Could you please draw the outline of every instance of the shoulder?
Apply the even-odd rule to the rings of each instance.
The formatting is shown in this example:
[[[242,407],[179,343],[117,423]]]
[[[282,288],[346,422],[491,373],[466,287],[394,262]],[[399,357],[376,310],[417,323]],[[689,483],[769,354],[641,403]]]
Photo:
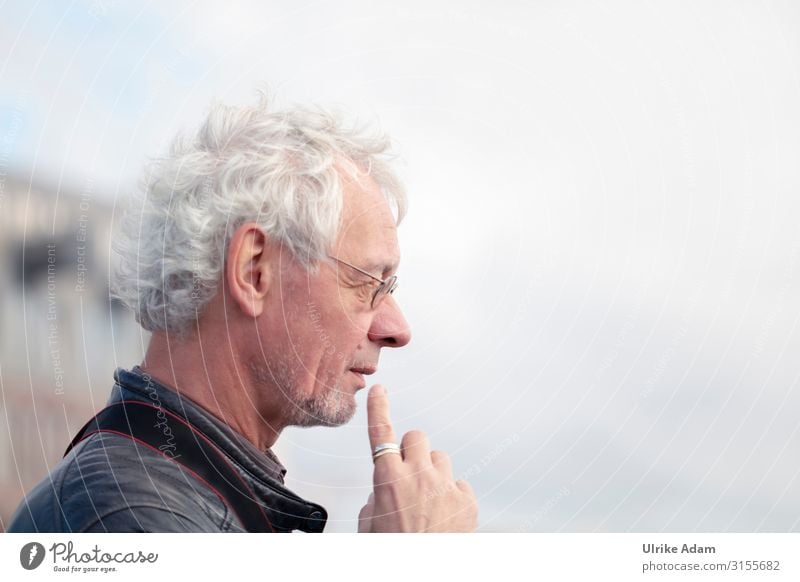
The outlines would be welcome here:
[[[12,521],[11,527],[28,525],[27,531],[118,532],[150,531],[169,532],[197,531],[202,532],[226,531],[231,528],[232,518],[224,503],[199,477],[158,451],[124,436],[98,432],[81,443],[60,462],[49,476],[30,493]]]

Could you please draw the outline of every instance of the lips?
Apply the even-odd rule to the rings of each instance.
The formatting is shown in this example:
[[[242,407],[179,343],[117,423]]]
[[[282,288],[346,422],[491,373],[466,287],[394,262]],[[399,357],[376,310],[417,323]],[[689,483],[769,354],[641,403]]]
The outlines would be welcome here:
[[[363,376],[374,374],[376,370],[376,366],[363,366],[361,367],[355,367],[350,369],[350,372],[354,374],[358,378],[360,382],[359,389],[366,387],[366,382]]]

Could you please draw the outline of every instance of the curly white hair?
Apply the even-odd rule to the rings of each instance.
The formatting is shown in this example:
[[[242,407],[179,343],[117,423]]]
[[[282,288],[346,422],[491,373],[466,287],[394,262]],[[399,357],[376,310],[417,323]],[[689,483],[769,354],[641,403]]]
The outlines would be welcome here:
[[[168,155],[151,162],[140,193],[131,198],[118,230],[113,233],[114,249],[120,256],[111,293],[135,313],[138,323],[149,331],[183,332],[220,288],[227,245],[236,228],[247,221],[256,221],[268,235],[282,242],[299,262],[313,272],[336,240],[342,211],[342,171],[357,179],[367,175],[375,179],[394,208],[398,224],[406,212],[405,190],[390,167],[389,140],[381,132],[345,124],[339,115],[317,108],[296,107],[272,112],[264,96],[254,106],[234,107],[215,104],[195,136],[176,138]]]

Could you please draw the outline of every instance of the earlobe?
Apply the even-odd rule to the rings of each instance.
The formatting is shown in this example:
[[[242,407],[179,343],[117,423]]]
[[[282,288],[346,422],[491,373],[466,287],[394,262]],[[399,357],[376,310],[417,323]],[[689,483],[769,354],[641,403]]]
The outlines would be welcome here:
[[[266,236],[259,226],[254,223],[248,223],[239,227],[234,233],[230,241],[227,252],[225,274],[226,285],[233,303],[246,315],[254,318],[260,316],[264,309],[267,293],[271,280],[268,241]]]

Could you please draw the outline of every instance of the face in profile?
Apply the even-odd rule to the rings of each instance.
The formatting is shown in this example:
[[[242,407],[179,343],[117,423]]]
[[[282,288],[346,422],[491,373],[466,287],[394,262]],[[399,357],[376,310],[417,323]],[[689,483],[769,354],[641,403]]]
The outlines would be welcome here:
[[[380,282],[392,276],[398,267],[400,255],[395,221],[388,203],[376,183],[369,178],[360,183],[345,180],[344,206],[339,237],[331,253],[337,260],[321,263],[316,273],[311,273],[288,257],[280,271],[280,293],[259,325],[263,357],[252,365],[259,381],[278,387],[282,397],[282,417],[286,425],[309,426],[338,426],[346,423],[354,416],[356,408],[355,393],[366,386],[366,376],[377,371],[381,347],[402,347],[411,340],[408,325],[393,297],[383,293],[376,295]]]

